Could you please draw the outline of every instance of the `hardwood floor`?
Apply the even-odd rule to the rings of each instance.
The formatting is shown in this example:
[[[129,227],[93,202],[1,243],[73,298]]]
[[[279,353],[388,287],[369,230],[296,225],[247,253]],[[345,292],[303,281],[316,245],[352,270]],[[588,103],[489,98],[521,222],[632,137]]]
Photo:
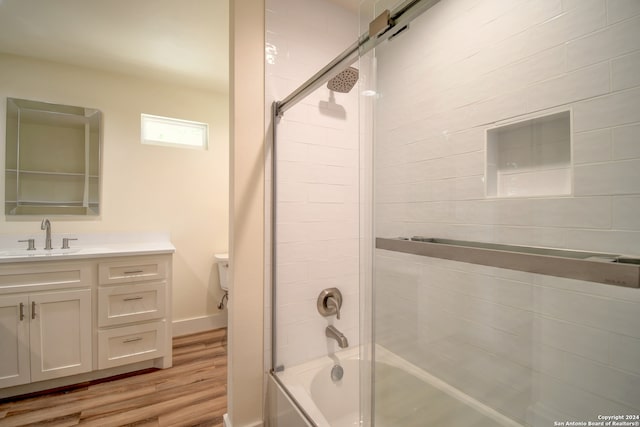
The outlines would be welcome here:
[[[134,426],[138,427],[159,426],[222,426],[222,416],[226,412],[227,372],[226,328],[173,339],[173,367],[165,370],[150,370],[131,376],[79,385],[72,388],[32,397],[0,400],[0,427],[31,426],[63,427],[76,425],[105,427],[114,426]]]

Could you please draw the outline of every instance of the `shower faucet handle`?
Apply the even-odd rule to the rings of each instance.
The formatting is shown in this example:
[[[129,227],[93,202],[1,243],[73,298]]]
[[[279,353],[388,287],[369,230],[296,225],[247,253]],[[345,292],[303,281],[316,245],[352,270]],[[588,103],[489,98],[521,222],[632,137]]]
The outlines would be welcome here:
[[[342,305],[342,296],[340,290],[336,288],[327,288],[322,291],[318,297],[317,302],[317,307],[318,311],[322,316],[327,317],[334,315],[336,315],[338,320],[340,319],[340,309]]]
[[[339,321],[340,319],[340,303],[339,305],[335,297],[333,296],[328,296],[326,299],[325,304],[330,312],[331,311],[336,312],[336,316]]]

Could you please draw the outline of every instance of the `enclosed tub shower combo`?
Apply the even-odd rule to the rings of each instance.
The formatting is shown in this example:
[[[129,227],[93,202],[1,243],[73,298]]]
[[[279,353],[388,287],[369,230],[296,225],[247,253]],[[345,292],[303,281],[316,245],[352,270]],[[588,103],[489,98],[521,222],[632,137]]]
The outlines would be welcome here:
[[[418,0],[401,2],[362,2],[357,13],[320,0],[282,1],[267,1],[267,85],[273,97],[269,173],[271,178],[270,325],[269,332],[269,424],[276,426],[547,426],[614,421],[640,426],[640,19],[640,2],[627,0],[539,1]],[[314,76],[305,82],[295,80],[298,75]]]

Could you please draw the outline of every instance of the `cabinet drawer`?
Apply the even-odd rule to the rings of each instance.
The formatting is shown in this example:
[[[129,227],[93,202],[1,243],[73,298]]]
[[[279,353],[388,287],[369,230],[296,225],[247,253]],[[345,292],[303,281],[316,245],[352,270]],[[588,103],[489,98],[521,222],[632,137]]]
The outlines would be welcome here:
[[[98,364],[99,370],[161,357],[165,355],[165,321],[156,322],[98,331]]]
[[[98,290],[98,326],[102,327],[147,320],[159,319],[165,316],[166,298],[165,287],[165,283],[163,283],[125,285],[113,287],[100,287]]]
[[[155,257],[138,258],[120,261],[104,263],[100,263],[98,268],[99,272],[99,284],[103,285],[112,284],[128,283],[155,280],[162,280],[166,279],[167,271],[167,260]]]
[[[92,270],[91,265],[85,262],[62,262],[56,263],[34,262],[24,262],[26,263],[7,264],[3,264],[0,270],[0,294],[57,290],[91,286],[92,282]]]

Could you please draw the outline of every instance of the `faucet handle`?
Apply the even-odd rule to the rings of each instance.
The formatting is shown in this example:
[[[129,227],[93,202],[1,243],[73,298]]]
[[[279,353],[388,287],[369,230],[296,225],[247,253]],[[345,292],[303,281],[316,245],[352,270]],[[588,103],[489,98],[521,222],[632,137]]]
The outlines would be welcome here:
[[[334,315],[337,315],[337,319],[340,319],[340,309],[342,305],[342,296],[340,291],[336,288],[327,288],[322,291],[318,297],[317,302],[317,307],[318,311],[322,316],[326,317]]]
[[[20,242],[24,242],[28,243],[28,247],[27,250],[35,250],[35,239],[33,238],[29,238],[31,239],[19,240],[17,241]]]
[[[61,249],[70,249],[69,242],[70,241],[76,241],[79,239],[77,238],[66,238],[66,237],[62,239],[62,245]]]
[[[340,320],[340,305],[342,304],[339,304],[334,296],[328,296],[325,301],[325,304],[328,310],[328,311],[332,311],[336,314],[337,320]]]

